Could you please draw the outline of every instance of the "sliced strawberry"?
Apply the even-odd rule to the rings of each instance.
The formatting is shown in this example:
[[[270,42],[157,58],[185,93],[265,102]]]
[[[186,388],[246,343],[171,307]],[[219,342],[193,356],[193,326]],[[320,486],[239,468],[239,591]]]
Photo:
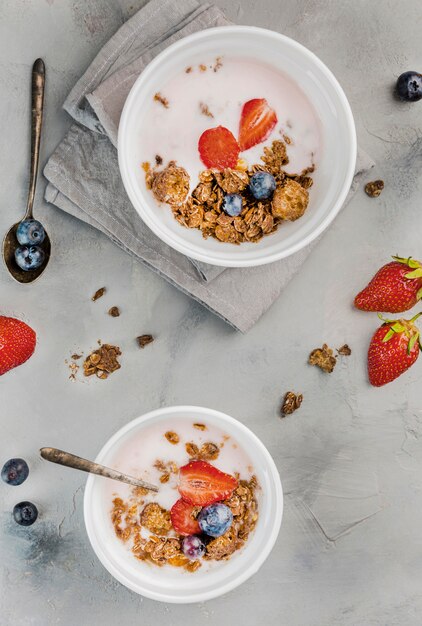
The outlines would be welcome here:
[[[180,535],[188,535],[197,534],[201,532],[199,524],[197,520],[194,516],[194,514],[198,508],[180,498],[173,506],[170,512],[172,526]]]
[[[199,460],[195,460],[180,468],[179,473],[179,484],[178,489],[183,499],[193,505],[206,506],[215,502],[223,500],[229,497],[237,486],[238,482],[233,476],[223,472],[207,462]]]
[[[259,99],[252,99],[245,103],[242,109],[239,130],[239,144],[241,151],[245,151],[253,146],[266,140],[270,134],[277,122],[277,116],[274,110],[270,108],[266,99],[263,98]]]
[[[0,376],[28,360],[32,355],[35,349],[36,343],[36,333],[26,324],[20,320],[4,316],[0,316]]]
[[[238,144],[232,133],[225,127],[219,126],[214,128],[208,129],[202,133],[198,143],[198,148],[201,160],[207,168],[222,170],[226,168],[235,168],[237,163],[240,149]]]

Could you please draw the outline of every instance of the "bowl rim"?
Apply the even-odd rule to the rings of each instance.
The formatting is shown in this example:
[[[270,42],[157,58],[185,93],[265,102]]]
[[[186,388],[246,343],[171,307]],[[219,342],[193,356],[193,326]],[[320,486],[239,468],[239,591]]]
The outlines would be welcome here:
[[[192,412],[204,417],[211,415],[221,420],[234,429],[240,431],[249,438],[252,446],[259,448],[266,461],[267,469],[270,473],[274,486],[271,496],[275,504],[276,515],[265,545],[265,549],[249,564],[242,571],[237,577],[233,578],[223,585],[212,590],[195,593],[187,593],[185,597],[173,596],[165,592],[156,592],[143,588],[142,583],[135,585],[110,561],[102,545],[97,539],[93,524],[93,518],[91,510],[92,494],[95,484],[100,478],[90,474],[85,487],[83,509],[85,527],[91,546],[97,557],[108,572],[117,580],[132,591],[150,599],[163,602],[182,604],[201,602],[215,598],[227,593],[240,585],[257,572],[271,552],[279,534],[283,513],[283,493],[280,475],[273,459],[266,447],[253,431],[238,420],[222,412],[204,407],[189,405],[176,405],[161,408],[150,411],[130,421],[111,436],[103,446],[96,457],[95,462],[102,463],[104,458],[113,448],[121,438],[147,420],[152,420],[157,417],[170,416],[175,413]],[[247,550],[247,543],[244,549]]]
[[[186,256],[212,265],[226,267],[249,267],[269,264],[292,255],[307,246],[325,231],[340,211],[350,189],[355,171],[357,151],[357,142],[355,124],[351,107],[343,90],[335,76],[316,54],[292,38],[272,30],[253,26],[231,25],[209,28],[187,36],[170,45],[158,54],[144,69],[133,84],[125,102],[119,124],[117,145],[119,167],[124,186],[131,202],[140,217],[156,236],[171,247]],[[167,58],[176,54],[180,48],[190,45],[194,46],[197,41],[212,37],[223,31],[228,37],[232,33],[243,33],[248,36],[263,35],[270,40],[277,40],[299,51],[311,61],[327,78],[337,95],[345,117],[348,139],[348,165],[341,190],[328,213],[318,226],[307,235],[284,250],[268,253],[259,258],[237,258],[229,255],[216,257],[205,249],[190,249],[188,245],[173,238],[161,229],[159,225],[142,208],[129,176],[129,165],[126,161],[124,148],[127,134],[127,127],[131,108],[143,84]]]

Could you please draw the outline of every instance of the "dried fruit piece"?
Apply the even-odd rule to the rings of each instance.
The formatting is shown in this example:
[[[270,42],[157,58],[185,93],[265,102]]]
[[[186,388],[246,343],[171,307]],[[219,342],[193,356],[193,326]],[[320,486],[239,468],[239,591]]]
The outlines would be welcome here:
[[[154,337],[151,335],[149,334],[145,334],[138,337],[137,336],[137,341],[138,343],[140,348],[143,348],[154,341]]]
[[[315,365],[319,367],[324,371],[328,373],[332,372],[336,364],[336,359],[333,355],[333,350],[329,348],[327,344],[324,343],[322,348],[314,349],[311,353],[308,361],[310,365]]]
[[[116,306],[114,306],[109,309],[108,314],[113,317],[119,317],[120,315],[120,311],[118,307]]]
[[[205,506],[229,497],[237,486],[238,482],[234,477],[226,473],[222,472],[215,467],[204,461],[195,460],[180,468],[179,473],[179,484],[178,489],[183,499],[194,505]]]
[[[165,437],[171,444],[175,445],[179,443],[180,439],[179,435],[176,432],[172,431],[168,431],[165,433]]]
[[[236,139],[230,131],[222,126],[218,126],[204,131],[198,141],[198,148],[201,160],[209,168],[213,168],[219,170],[223,170],[226,168],[235,168],[237,163],[240,149]]]
[[[303,394],[296,394],[292,391],[288,391],[285,395],[283,403],[281,408],[281,412],[282,416],[291,414],[295,411],[300,407],[303,400]]]
[[[239,130],[239,144],[241,151],[245,151],[253,146],[266,140],[271,133],[277,122],[277,117],[275,112],[268,104],[266,99],[263,98],[259,99],[252,99],[245,103],[242,109]]]
[[[305,212],[307,208],[309,200],[309,193],[300,184],[293,180],[288,180],[285,185],[276,189],[273,195],[272,202],[272,215],[277,218],[290,221],[294,221],[301,217]]]
[[[373,197],[378,197],[381,193],[384,188],[384,181],[382,180],[376,180],[374,181],[368,182],[365,186],[365,191],[368,196]]]
[[[107,288],[103,287],[99,289],[98,289],[91,298],[94,302],[100,298],[105,294]]]
[[[201,508],[191,504],[180,498],[173,506],[170,512],[172,526],[178,533],[184,536],[192,535],[200,533],[200,527],[196,518]]]

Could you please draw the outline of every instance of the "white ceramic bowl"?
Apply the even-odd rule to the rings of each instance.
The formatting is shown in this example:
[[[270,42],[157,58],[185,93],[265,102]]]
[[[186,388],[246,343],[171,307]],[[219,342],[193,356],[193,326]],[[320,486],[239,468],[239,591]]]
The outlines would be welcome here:
[[[253,460],[255,473],[261,488],[258,495],[259,517],[256,527],[243,548],[233,555],[230,560],[220,562],[207,571],[200,569],[191,574],[177,568],[165,567],[159,568],[137,560],[121,547],[121,542],[116,538],[110,519],[111,502],[104,502],[104,478],[90,475],[87,481],[84,498],[84,514],[87,533],[95,553],[105,567],[117,580],[130,589],[146,597],[159,601],[177,603],[189,603],[203,601],[219,596],[230,591],[255,574],[268,556],[278,536],[283,510],[283,497],[280,479],[276,466],[265,446],[248,428],[232,417],[211,409],[188,406],[180,406],[159,409],[133,420],[117,432],[104,446],[97,457],[97,462],[107,465],[112,461],[121,446],[144,427],[161,421],[166,423],[170,420],[182,418],[193,422],[198,421],[219,427],[235,440],[241,448],[245,449]]]
[[[173,248],[192,258],[215,265],[231,267],[255,266],[273,262],[297,252],[321,234],[336,216],[344,201],[352,181],[356,159],[356,136],[353,116],[344,92],[330,70],[311,52],[293,40],[270,30],[244,26],[228,26],[209,29],[187,37],[166,48],[149,64],[136,81],[126,101],[119,126],[118,151],[120,169],[125,188],[133,205],[143,220],[156,235]],[[146,189],[140,164],[142,160],[140,148],[143,117],[154,96],[176,72],[212,56],[232,56],[268,62],[297,82],[312,104],[320,119],[322,132],[322,153],[310,192],[310,205],[304,216],[295,222],[286,223],[270,236],[265,237],[257,243],[243,243],[238,246],[220,242],[212,238],[204,239],[200,231],[183,227],[174,218],[170,209],[160,210],[151,192]]]

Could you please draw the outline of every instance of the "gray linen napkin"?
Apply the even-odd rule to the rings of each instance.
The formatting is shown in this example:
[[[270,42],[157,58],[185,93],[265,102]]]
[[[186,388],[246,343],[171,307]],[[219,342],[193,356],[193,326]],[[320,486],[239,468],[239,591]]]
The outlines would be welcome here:
[[[199,5],[196,0],[152,0],[121,27],[101,51],[71,92],[63,106],[78,123],[73,125],[46,165],[44,173],[49,182],[46,189],[45,199],[68,213],[102,231],[119,246],[242,332],[246,332],[276,300],[290,280],[300,268],[319,239],[291,257],[267,266],[252,268],[223,269],[191,260],[170,248],[159,239],[145,226],[127,197],[119,173],[115,145],[120,114],[126,97],[133,83],[146,64],[163,48],[180,38],[204,28],[228,23],[221,11],[212,5]],[[366,154],[359,153],[354,181],[345,204],[349,201],[357,187],[359,179],[374,163]]]

